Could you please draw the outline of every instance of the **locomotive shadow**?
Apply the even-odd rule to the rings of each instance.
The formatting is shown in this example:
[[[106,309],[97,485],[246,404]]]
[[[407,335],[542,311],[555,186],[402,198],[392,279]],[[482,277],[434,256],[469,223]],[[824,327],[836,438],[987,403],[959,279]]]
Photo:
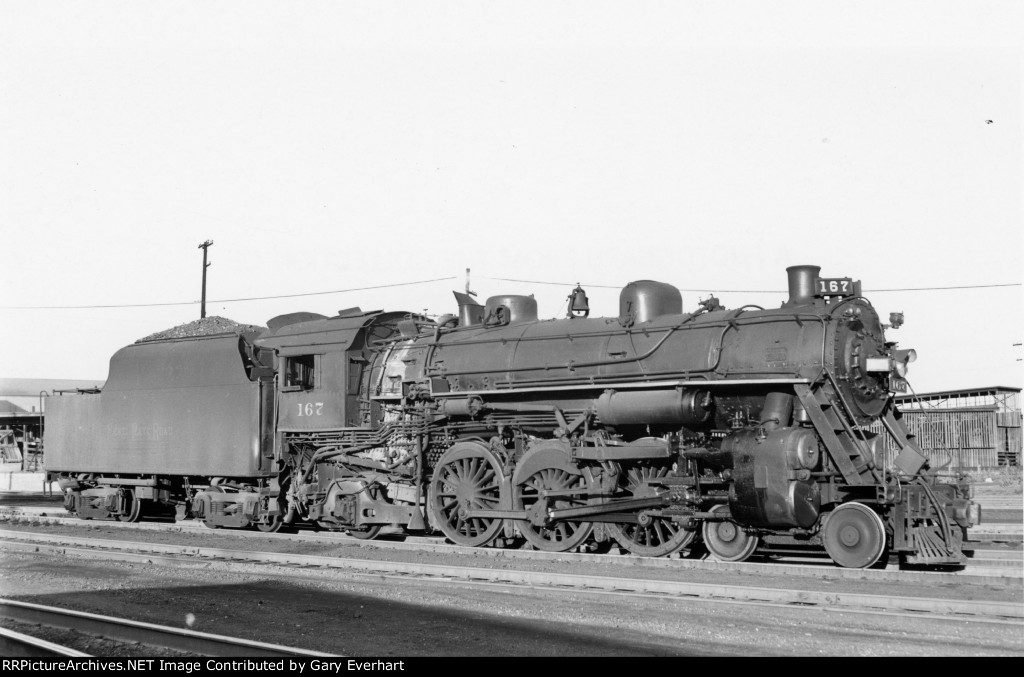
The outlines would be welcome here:
[[[9,595],[11,599],[117,616],[192,630],[355,656],[737,656],[736,644],[704,640],[698,646],[672,635],[586,622],[580,613],[564,613],[575,606],[574,602],[537,595],[532,603],[538,615],[526,617],[504,599],[511,599],[515,592],[499,593],[454,587],[414,588],[410,593],[424,600],[422,604],[410,604],[361,593],[317,589],[271,579],[251,583],[96,590],[57,594]],[[594,602],[608,621],[625,613],[638,613],[630,602],[628,610],[620,610],[620,601]],[[549,619],[547,609],[557,608],[573,620]],[[362,585],[357,581],[332,581],[332,585]],[[517,614],[516,618],[502,617],[502,613]]]

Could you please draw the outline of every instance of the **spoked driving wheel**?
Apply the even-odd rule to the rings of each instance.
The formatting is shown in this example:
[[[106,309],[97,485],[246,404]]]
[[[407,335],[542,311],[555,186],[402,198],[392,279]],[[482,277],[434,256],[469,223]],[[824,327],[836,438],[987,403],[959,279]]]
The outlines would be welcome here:
[[[447,450],[438,461],[431,480],[429,492],[429,508],[432,521],[450,540],[459,545],[476,547],[485,545],[493,541],[502,529],[504,519],[471,514],[475,511],[499,509],[501,502],[502,480],[502,465],[492,451],[482,444],[472,443],[459,443]]]
[[[730,521],[705,521],[703,527],[703,537],[704,543],[711,555],[719,561],[734,562],[740,562],[749,558],[755,551],[759,544],[758,536],[745,532],[737,523]],[[711,513],[729,513],[728,505],[716,505],[711,509]]]
[[[886,535],[884,524],[880,516],[869,507],[861,503],[852,502],[840,505],[830,513],[824,525],[823,538],[825,548],[830,557],[840,566],[850,568],[866,568],[875,564],[885,551]]]
[[[539,469],[523,481],[513,487],[516,508],[538,513],[535,520],[519,520],[516,524],[526,540],[540,550],[555,552],[564,552],[577,547],[586,541],[594,528],[591,522],[560,520],[545,525],[535,523],[543,520],[548,510],[580,507],[587,504],[586,496],[588,485],[585,475],[574,474],[561,467],[545,467]],[[580,492],[576,494],[557,495],[545,498],[545,492]]]
[[[122,489],[124,505],[124,512],[117,516],[118,521],[136,523],[142,520],[143,514],[143,499],[139,498],[134,490],[128,489]]]
[[[662,515],[656,510],[639,512],[636,523],[615,523],[607,525],[609,533],[621,547],[634,554],[651,557],[667,556],[688,546],[696,535],[695,531],[685,529],[670,517]],[[625,477],[625,489],[635,497],[646,497],[645,493],[652,495],[651,483],[668,474],[670,470],[667,466],[644,465],[629,467]]]

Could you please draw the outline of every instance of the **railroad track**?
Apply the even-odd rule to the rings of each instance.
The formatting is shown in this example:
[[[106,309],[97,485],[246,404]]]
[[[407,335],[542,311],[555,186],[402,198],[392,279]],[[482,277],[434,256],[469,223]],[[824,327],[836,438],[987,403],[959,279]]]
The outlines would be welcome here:
[[[193,655],[204,656],[266,658],[295,657],[328,657],[334,655],[297,648],[130,620],[0,598],[0,616],[18,622],[69,630],[123,643],[142,644],[149,648],[170,649]],[[17,632],[5,631],[0,634],[0,651],[5,656],[54,656],[83,657],[89,655]]]
[[[820,577],[825,572],[831,577],[844,579],[873,580],[884,582],[961,582],[967,578],[973,583],[998,585],[1005,583],[1005,579],[1024,578],[1024,555],[1019,551],[975,550],[966,568],[960,571],[849,569],[837,567],[827,558],[792,555],[773,557],[771,561],[723,562],[685,557],[681,554],[663,558],[648,558],[626,554],[604,555],[588,552],[552,553],[526,549],[498,548],[467,548],[445,543],[443,538],[412,536],[400,541],[383,539],[368,541],[352,538],[340,533],[309,531],[272,534],[239,530],[210,531],[206,527],[189,523],[126,523],[105,521],[86,523],[90,529],[97,526],[131,530],[193,532],[243,539],[289,541],[301,543],[341,545],[375,551],[395,550],[443,553],[468,552],[476,556],[500,559],[521,560],[603,562],[636,568],[669,569],[689,568],[719,571],[755,573],[759,575]],[[82,527],[84,523],[76,518],[52,517],[21,517],[14,515],[8,517],[8,521],[17,523],[23,519],[30,524],[43,526],[49,524]],[[64,542],[59,536],[56,542]]]
[[[284,574],[312,570],[317,577],[328,573],[385,578],[484,586],[525,586],[531,588],[575,593],[624,594],[663,598],[668,597],[700,601],[782,606],[884,614],[927,613],[929,617],[1016,624],[1024,627],[1024,605],[1014,602],[963,600],[762,587],[741,585],[694,583],[686,581],[555,573],[549,572],[373,560],[172,545],[61,537],[7,531],[0,534],[5,550],[35,553],[51,553],[96,559],[192,566],[198,563],[221,570],[251,572],[252,566],[275,567]]]
[[[67,513],[62,506],[56,504],[50,507],[6,505],[0,506],[0,520],[11,519],[22,519],[46,521],[53,523],[81,525],[83,521]],[[970,539],[980,542],[990,541],[1015,543],[1024,541],[1024,528],[1019,520],[1009,522],[986,522],[970,530]],[[203,530],[207,528],[198,520],[173,521],[159,518],[151,518],[139,523],[131,523],[126,526],[152,525],[170,526]],[[95,520],[93,524],[116,524],[124,526],[126,524],[113,520]],[[1024,510],[1021,510],[1021,519],[1024,520]]]
[[[0,654],[6,658],[89,658],[89,654],[26,634],[0,627]]]

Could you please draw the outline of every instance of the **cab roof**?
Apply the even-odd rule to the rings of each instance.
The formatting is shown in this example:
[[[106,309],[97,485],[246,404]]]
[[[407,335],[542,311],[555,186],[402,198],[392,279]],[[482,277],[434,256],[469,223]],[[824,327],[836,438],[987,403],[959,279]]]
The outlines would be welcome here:
[[[262,334],[255,344],[260,348],[277,350],[282,355],[290,355],[331,352],[362,347],[361,331],[372,325],[393,322],[410,317],[410,312],[386,312],[378,310],[365,312],[353,309],[335,317],[293,322],[281,325],[279,320],[288,316],[273,319],[268,322],[268,326],[275,327]],[[296,313],[295,316],[308,314]]]

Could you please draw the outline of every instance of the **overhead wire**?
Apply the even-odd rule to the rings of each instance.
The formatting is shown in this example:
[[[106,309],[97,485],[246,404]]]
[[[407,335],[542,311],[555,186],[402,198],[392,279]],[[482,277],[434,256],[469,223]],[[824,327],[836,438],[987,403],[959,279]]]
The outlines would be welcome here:
[[[1024,283],[1010,283],[931,287],[879,289],[863,289],[865,293],[916,291],[951,290],[962,289],[990,288],[1020,286],[1024,285]],[[482,279],[520,283],[547,285],[572,286],[579,284],[586,287],[595,288],[621,289],[623,285],[605,285],[588,283],[568,282],[556,282],[480,276]],[[726,289],[708,287],[704,288],[677,288],[681,292],[747,293],[786,294],[789,290],[776,290]]]
[[[267,296],[232,298],[207,300],[208,304],[296,298],[426,284],[437,282],[459,280],[456,276],[431,279],[325,291]],[[49,306],[0,306],[4,310],[47,310],[133,308],[195,305],[201,301],[192,301],[128,304],[108,304]],[[865,289],[864,293],[905,292],[914,291],[937,291],[971,289],[1018,287],[1024,283],[1011,283],[879,289]],[[621,289],[623,285],[606,285],[589,283],[544,281],[482,276],[478,279],[507,282],[542,285],[567,286],[571,287],[580,284],[585,287],[601,289]],[[787,294],[787,290],[724,289],[708,287],[706,288],[679,288],[679,292],[697,293],[701,292],[716,293]]]
[[[454,277],[445,277],[426,280],[378,285],[337,290],[293,294],[257,297],[207,300],[208,304],[304,297],[322,295],[396,287],[417,285],[458,279]],[[201,301],[190,301],[186,302],[178,302],[131,304],[90,305],[74,306],[0,306],[0,309],[9,310],[40,310],[63,309],[90,309],[170,306],[194,305]]]

